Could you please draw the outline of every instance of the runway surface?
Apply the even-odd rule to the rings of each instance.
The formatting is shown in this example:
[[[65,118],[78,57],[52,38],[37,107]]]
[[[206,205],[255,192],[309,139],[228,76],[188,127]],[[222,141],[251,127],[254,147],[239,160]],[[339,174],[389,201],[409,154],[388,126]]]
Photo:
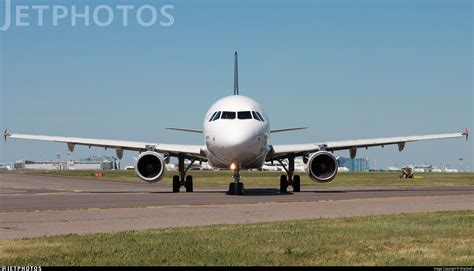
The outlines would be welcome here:
[[[171,188],[168,184],[126,183],[34,175],[0,172],[0,239],[13,239],[46,235],[54,235],[72,233],[88,233],[198,225],[245,223],[326,217],[333,217],[446,210],[474,210],[474,186],[400,187],[353,187],[335,188],[303,187],[300,193],[280,193],[277,188],[246,188],[246,195],[242,196],[225,195],[226,187],[201,187],[197,184],[194,193],[170,193]]]

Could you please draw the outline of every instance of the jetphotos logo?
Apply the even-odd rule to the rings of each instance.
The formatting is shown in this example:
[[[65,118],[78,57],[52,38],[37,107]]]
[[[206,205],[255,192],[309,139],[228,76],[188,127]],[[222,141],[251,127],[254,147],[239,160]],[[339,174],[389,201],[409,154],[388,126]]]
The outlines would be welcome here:
[[[15,4],[15,0],[0,0],[0,31],[6,31],[15,27],[29,27],[34,26],[39,27],[48,26],[59,27],[63,25],[87,27],[91,26],[106,27],[113,25],[119,25],[125,27],[133,24],[144,27],[150,27],[158,25],[162,27],[171,27],[174,23],[174,15],[173,17],[174,6],[167,4],[162,5],[155,1],[140,5],[133,4],[134,0],[129,4],[112,5],[104,4],[94,4],[95,1],[70,1],[71,5],[59,4],[39,4],[36,0],[34,5]],[[86,4],[91,2],[91,5]]]

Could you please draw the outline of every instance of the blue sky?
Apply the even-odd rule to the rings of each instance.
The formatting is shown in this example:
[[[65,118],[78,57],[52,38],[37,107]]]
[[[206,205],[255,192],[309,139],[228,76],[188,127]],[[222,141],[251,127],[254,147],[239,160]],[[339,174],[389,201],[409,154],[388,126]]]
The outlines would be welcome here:
[[[149,4],[159,8],[165,4],[173,5],[174,24],[170,27],[155,26],[143,27],[132,20],[128,27],[123,27],[118,19],[109,27],[71,25],[67,18],[55,27],[51,25],[51,15],[45,14],[45,26],[34,25],[37,16],[31,15],[29,27],[11,27],[8,31],[0,32],[1,94],[1,126],[14,132],[187,144],[202,144],[200,135],[166,131],[165,127],[201,128],[204,115],[211,104],[223,96],[232,94],[233,80],[233,51],[239,51],[240,85],[241,93],[259,101],[271,117],[272,128],[309,126],[309,130],[277,134],[272,137],[272,144],[311,142],[452,132],[462,131],[466,127],[474,132],[473,115],[472,1],[181,1],[120,1],[73,1],[77,6],[90,5]],[[406,150],[400,153],[395,146],[358,151],[360,156],[368,156],[371,167],[383,168],[391,164],[429,163],[440,168],[447,164],[457,168],[462,156],[465,166],[474,169],[473,142],[457,139],[406,144]],[[65,144],[13,140],[0,145],[0,161],[23,159],[53,159],[56,153],[67,154]],[[114,151],[77,147],[72,158],[81,158],[93,154],[113,155]],[[72,1],[13,1],[13,5],[56,4],[71,6]],[[134,152],[125,153],[124,164],[132,164]],[[0,24],[4,20],[5,6],[0,0]],[[348,156],[347,151],[338,154]]]

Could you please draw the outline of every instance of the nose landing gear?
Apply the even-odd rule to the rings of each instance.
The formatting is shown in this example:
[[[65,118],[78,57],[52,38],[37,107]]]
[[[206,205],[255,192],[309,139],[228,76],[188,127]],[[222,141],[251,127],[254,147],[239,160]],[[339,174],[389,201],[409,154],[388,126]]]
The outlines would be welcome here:
[[[232,195],[243,195],[244,193],[244,184],[240,182],[240,169],[239,167],[235,167],[233,175],[233,182],[229,184],[229,189],[227,193],[227,194]]]

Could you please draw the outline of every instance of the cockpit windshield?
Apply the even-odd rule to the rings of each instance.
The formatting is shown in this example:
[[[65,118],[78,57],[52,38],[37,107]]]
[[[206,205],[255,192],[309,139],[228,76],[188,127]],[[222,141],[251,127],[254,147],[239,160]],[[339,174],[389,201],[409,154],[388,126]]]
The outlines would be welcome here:
[[[250,111],[239,111],[237,115],[238,115],[238,119],[242,119],[240,120],[247,119],[252,119],[252,116]]]
[[[235,119],[236,117],[236,112],[227,111],[223,111],[222,113],[222,117],[220,118],[225,119]]]
[[[262,121],[256,113],[255,111],[252,111],[253,118],[259,121]]]
[[[211,117],[210,116],[209,122],[213,121],[213,120],[215,116],[218,112],[214,112]]]
[[[219,119],[221,115],[221,111],[217,111],[219,112],[216,112],[216,114],[212,120],[213,121],[218,120]]]
[[[230,111],[217,111],[212,114],[209,120],[210,123],[219,119],[227,119],[232,120],[238,118],[239,120],[254,119],[258,121],[262,121],[263,122],[264,120],[260,113],[256,111],[240,111],[236,112]]]

